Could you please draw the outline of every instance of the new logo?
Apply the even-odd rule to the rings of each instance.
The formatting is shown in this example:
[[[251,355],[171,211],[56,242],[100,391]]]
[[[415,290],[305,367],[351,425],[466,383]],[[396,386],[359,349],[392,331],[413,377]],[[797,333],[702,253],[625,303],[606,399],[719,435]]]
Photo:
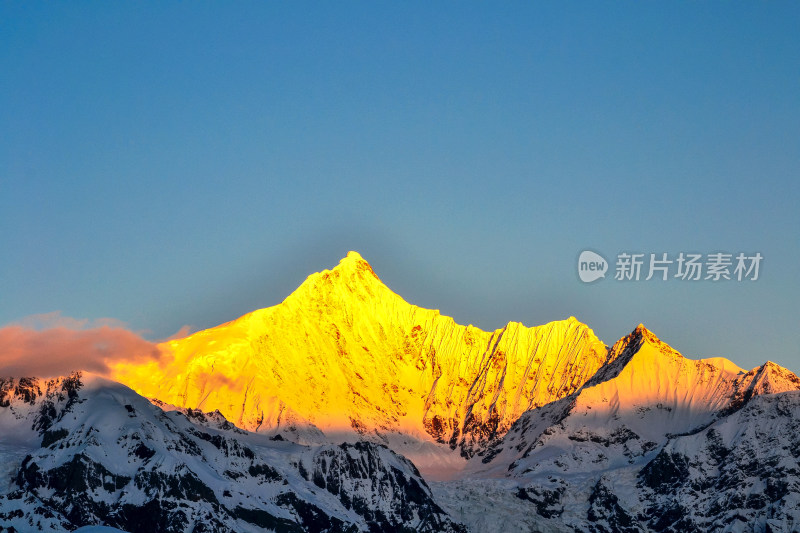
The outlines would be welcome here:
[[[605,277],[605,274],[608,269],[608,263],[602,256],[592,251],[587,250],[580,253],[578,261],[578,275],[582,282],[589,283]]]

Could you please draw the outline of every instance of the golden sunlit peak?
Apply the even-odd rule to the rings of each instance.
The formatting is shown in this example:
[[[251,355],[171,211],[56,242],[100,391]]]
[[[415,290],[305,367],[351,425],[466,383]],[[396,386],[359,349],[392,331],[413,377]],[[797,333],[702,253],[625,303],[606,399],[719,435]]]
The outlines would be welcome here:
[[[741,374],[746,371],[725,357],[716,357],[697,359],[688,358],[660,339],[642,324],[638,324],[631,334],[619,340],[612,349],[613,353],[618,355],[627,350],[634,350],[631,360],[649,368],[663,368],[665,363],[677,363],[679,367],[689,364],[694,365],[700,364],[712,366],[719,370],[734,375]],[[768,364],[752,370],[752,374],[766,367]]]
[[[305,300],[309,294],[327,293],[336,288],[350,292],[362,290],[364,286],[369,285],[378,290],[388,290],[380,281],[369,264],[358,252],[350,251],[335,267],[317,272],[308,276],[301,286],[286,299],[291,300],[298,299]]]
[[[648,342],[652,344],[660,347],[664,347],[668,351],[680,355],[680,354],[661,340],[661,339],[645,326],[641,323],[634,329],[633,335],[637,337],[641,337],[643,342]]]
[[[658,338],[655,334],[642,324],[641,323],[634,329],[634,336],[641,337],[643,343],[647,343],[657,348],[662,355],[667,355],[674,359],[684,359],[684,356],[676,350]]]
[[[340,260],[340,264],[341,263],[345,261],[362,261],[366,262],[362,257],[357,251],[352,251],[352,250],[347,253],[346,257]]]
[[[371,272],[374,276],[374,272],[368,262],[356,251],[349,251],[346,256],[339,261],[339,265],[332,270],[336,271],[340,270],[362,272]]]
[[[363,277],[364,274],[369,274],[370,279],[371,277],[377,278],[377,276],[368,262],[356,251],[349,251],[346,256],[340,260],[338,265],[331,271],[335,273],[348,274],[353,274],[359,277]]]
[[[457,442],[467,454],[482,441],[503,434],[523,412],[576,392],[607,360],[607,347],[584,325],[573,318],[529,329],[514,322],[492,333],[460,325],[436,311],[411,305],[384,285],[359,253],[351,251],[334,268],[313,274],[282,303],[171,343],[168,359],[158,365],[119,364],[114,370],[115,378],[145,395],[183,408],[217,410],[242,428],[266,432],[301,432],[293,437],[310,443],[315,431],[342,434],[410,435],[432,446]],[[421,450],[417,459],[435,465]]]
[[[654,357],[659,358],[664,356],[674,361],[679,361],[685,358],[681,354],[662,341],[642,324],[639,324],[630,334],[618,340],[611,349],[612,360],[627,353],[627,361],[636,360],[641,363]]]

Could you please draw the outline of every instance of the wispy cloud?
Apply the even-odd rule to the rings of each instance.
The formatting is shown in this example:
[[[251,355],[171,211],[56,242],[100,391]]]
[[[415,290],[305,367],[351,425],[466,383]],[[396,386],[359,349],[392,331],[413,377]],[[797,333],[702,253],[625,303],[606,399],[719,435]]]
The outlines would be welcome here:
[[[163,340],[166,341],[183,338],[191,334],[193,329],[190,325],[184,325],[176,332]]]
[[[83,370],[105,375],[109,370],[109,364],[122,361],[139,362],[159,359],[162,353],[157,343],[146,340],[139,334],[128,329],[123,322],[113,319],[92,320],[67,317],[58,312],[27,317],[0,329],[0,376],[25,376],[48,377],[64,375],[75,370]],[[185,326],[170,338],[177,338],[190,330]]]
[[[74,330],[80,330],[98,328],[106,326],[113,328],[129,329],[125,322],[112,318],[101,318],[92,320],[83,318],[82,319],[65,316],[59,311],[45,313],[32,315],[24,317],[9,324],[6,326],[20,326],[27,329],[40,330],[59,328],[64,328]]]

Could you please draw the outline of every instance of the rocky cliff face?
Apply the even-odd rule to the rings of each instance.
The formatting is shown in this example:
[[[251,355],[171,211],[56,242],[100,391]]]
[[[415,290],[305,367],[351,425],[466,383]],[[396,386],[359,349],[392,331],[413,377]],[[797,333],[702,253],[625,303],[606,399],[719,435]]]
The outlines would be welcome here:
[[[0,531],[70,531],[82,526],[105,524],[132,533],[224,532],[275,531],[293,532],[424,531],[463,531],[433,501],[429,487],[410,462],[378,444],[365,443],[307,447],[242,431],[223,420],[219,414],[165,412],[124,386],[103,379],[76,375],[47,382],[35,379],[4,379],[0,385],[0,458],[5,470],[0,489]]]
[[[163,345],[168,364],[119,365],[113,377],[142,394],[185,408],[216,410],[242,428],[275,434],[286,430],[295,438],[316,434],[317,428],[327,435],[381,441],[404,453],[413,452],[403,443],[437,443],[469,457],[506,432],[523,412],[569,395],[582,386],[608,360],[608,351],[588,327],[573,319],[531,328],[513,322],[493,333],[459,325],[439,312],[410,305],[386,287],[358,254],[352,251],[335,269],[312,275],[280,305],[254,312],[232,322]],[[414,460],[426,462],[419,454]]]

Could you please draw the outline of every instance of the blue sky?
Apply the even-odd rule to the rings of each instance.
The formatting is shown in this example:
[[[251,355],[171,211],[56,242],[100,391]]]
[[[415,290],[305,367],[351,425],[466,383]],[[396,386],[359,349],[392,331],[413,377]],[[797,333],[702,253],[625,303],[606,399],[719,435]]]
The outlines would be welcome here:
[[[7,3],[0,4],[0,248],[0,324],[56,310],[69,317],[118,319],[151,338],[164,338],[185,324],[202,329],[283,300],[309,273],[331,267],[350,249],[358,250],[390,287],[412,303],[441,310],[459,321],[492,330],[512,320],[534,325],[575,315],[610,344],[641,322],[688,357],[726,356],[749,368],[769,359],[799,371],[800,234],[800,4],[787,2],[619,3],[311,3]],[[576,271],[577,254],[588,247],[613,260],[618,252],[760,252],[764,258],[757,282],[579,282]]]

